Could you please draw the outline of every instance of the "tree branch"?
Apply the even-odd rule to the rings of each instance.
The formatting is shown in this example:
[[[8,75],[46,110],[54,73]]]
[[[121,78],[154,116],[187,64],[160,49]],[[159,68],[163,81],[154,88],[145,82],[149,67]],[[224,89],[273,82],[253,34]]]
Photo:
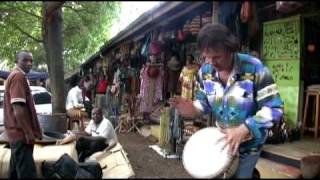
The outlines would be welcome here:
[[[37,42],[44,43],[44,41],[40,39],[38,39],[31,35],[25,31],[20,27],[16,24],[12,22],[7,22],[10,24],[20,31],[22,33],[28,37],[32,39]]]
[[[42,19],[42,17],[35,14],[31,12],[24,10],[20,8],[15,8],[18,10],[25,13],[33,16],[39,19]]]

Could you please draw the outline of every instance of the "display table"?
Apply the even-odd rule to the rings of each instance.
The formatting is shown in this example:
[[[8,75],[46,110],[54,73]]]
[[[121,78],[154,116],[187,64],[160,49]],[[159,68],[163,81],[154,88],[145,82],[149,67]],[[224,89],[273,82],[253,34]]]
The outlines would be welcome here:
[[[75,142],[67,144],[63,145],[43,145],[35,144],[34,149],[33,156],[36,164],[37,172],[39,178],[43,178],[41,170],[41,165],[43,161],[51,162],[55,162],[65,153],[72,157],[77,163],[78,161],[77,153],[75,147]],[[10,163],[11,150],[9,148],[5,148],[5,144],[0,144],[0,178],[8,178],[9,167]]]

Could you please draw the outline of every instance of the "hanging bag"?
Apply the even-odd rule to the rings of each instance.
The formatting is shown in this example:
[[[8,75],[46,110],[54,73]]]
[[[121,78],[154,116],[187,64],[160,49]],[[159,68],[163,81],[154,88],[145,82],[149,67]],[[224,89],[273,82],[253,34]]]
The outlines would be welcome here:
[[[242,23],[246,23],[250,20],[251,16],[251,8],[250,3],[249,1],[245,1],[245,3],[244,1],[241,8],[240,17]]]
[[[161,51],[160,44],[156,39],[157,35],[156,37],[156,33],[155,30],[152,34],[152,38],[151,38],[152,40],[150,44],[150,54],[153,55],[159,55]]]

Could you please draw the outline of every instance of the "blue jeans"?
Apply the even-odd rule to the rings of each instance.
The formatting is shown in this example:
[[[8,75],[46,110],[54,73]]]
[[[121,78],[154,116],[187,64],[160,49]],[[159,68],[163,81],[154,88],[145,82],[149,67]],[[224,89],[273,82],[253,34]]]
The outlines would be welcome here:
[[[257,162],[259,158],[261,153],[261,149],[256,152],[250,152],[240,153],[239,162],[239,166],[234,176],[234,178],[240,179],[245,178],[252,178],[253,172]]]

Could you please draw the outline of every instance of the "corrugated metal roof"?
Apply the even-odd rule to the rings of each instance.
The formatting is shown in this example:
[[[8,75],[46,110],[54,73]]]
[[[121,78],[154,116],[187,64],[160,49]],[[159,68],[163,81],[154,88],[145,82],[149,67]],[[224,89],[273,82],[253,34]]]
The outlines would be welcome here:
[[[184,2],[177,1],[174,1],[170,2],[163,2],[142,14],[134,21],[121,31],[114,37],[105,43],[100,49],[100,50],[93,55],[85,62],[80,66],[84,66],[94,60],[98,58],[101,52],[102,52],[129,36],[133,33],[134,33],[133,29],[139,30],[139,28],[137,28],[138,25],[145,24],[152,21],[154,17],[158,17],[162,15],[170,10],[183,3]],[[156,12],[158,12],[166,8],[170,9],[169,10],[156,14]]]
[[[135,35],[141,37],[145,33],[153,27],[160,24],[153,23],[158,20],[161,21],[172,21],[177,18],[184,14],[187,14],[191,12],[196,8],[208,2],[206,1],[195,1],[191,2],[177,1],[166,1],[168,2],[163,2],[142,14],[134,21],[121,31],[114,37],[105,43],[100,49],[100,50],[93,55],[80,66],[77,71],[73,71],[65,75],[65,80],[80,72],[80,69],[88,65],[99,58],[100,54],[104,54],[107,51],[112,48],[120,42],[129,38]],[[189,12],[185,10],[191,9]],[[173,14],[172,16],[168,16],[169,14]],[[143,31],[144,32],[138,32]]]

